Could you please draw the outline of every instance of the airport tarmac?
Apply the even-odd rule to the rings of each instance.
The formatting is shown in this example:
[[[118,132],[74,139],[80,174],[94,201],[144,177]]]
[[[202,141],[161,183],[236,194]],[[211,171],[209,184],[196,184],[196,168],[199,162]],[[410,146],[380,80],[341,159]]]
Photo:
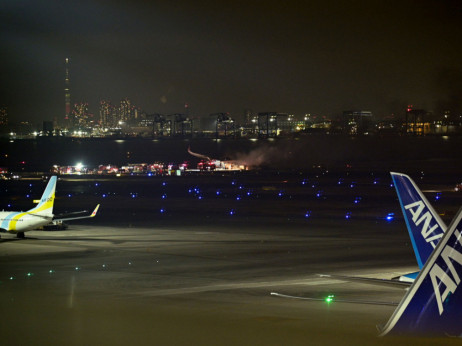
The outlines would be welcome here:
[[[123,345],[127,344],[184,345],[314,345],[403,344],[416,343],[417,339],[378,338],[376,324],[385,324],[394,310],[394,306],[299,300],[272,296],[272,292],[304,297],[322,298],[332,293],[339,299],[354,299],[385,302],[399,302],[405,291],[401,289],[340,281],[317,277],[317,273],[350,274],[388,278],[416,269],[411,249],[401,245],[402,235],[385,237],[373,229],[377,222],[353,223],[340,231],[335,222],[315,222],[303,232],[258,231],[253,227],[241,227],[233,232],[233,226],[123,228],[86,225],[75,225],[63,232],[29,231],[27,240],[19,240],[7,235],[1,239],[1,308],[3,319],[0,329],[3,345]],[[458,342],[452,339],[418,339],[419,344],[435,344]],[[369,227],[372,231],[361,236],[353,230],[358,226]]]
[[[416,261],[388,172],[330,172],[318,170],[305,174],[289,174],[176,177],[105,179],[86,178],[58,181],[55,212],[92,209],[96,203],[101,203],[100,213],[94,218],[72,223],[67,231],[31,231],[23,241],[5,233],[0,240],[0,310],[3,316],[0,331],[2,345],[336,345],[406,345],[410,344],[433,345],[461,343],[454,339],[379,338],[376,325],[385,324],[395,309],[394,305],[359,304],[336,302],[327,303],[321,300],[331,294],[337,299],[398,303],[405,293],[403,289],[327,279],[316,274],[337,274],[388,278],[417,270]],[[413,177],[448,223],[462,203],[462,196],[451,189],[453,178],[413,173]],[[24,211],[43,190],[44,182],[26,181],[1,182],[1,204]],[[311,301],[273,296],[271,292],[300,297],[322,299]],[[393,214],[393,221],[385,220],[388,213]]]

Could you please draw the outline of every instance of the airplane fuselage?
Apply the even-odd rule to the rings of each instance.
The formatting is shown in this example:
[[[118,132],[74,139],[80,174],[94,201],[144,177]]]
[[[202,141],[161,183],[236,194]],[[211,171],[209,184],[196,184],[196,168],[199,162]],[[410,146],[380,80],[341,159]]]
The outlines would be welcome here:
[[[53,217],[34,214],[27,212],[4,211],[0,213],[0,229],[13,233],[29,231],[50,223]]]

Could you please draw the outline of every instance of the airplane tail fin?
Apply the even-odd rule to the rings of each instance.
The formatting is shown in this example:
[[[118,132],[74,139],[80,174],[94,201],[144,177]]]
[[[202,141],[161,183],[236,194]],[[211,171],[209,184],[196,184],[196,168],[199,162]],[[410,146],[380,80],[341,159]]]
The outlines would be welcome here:
[[[35,207],[27,212],[42,216],[53,217],[53,208],[55,196],[55,193],[57,178],[56,176],[52,176],[49,181],[41,198],[39,202]]]
[[[426,262],[436,245],[443,235],[446,229],[446,226],[437,213],[411,178],[407,175],[400,173],[390,172],[396,190],[407,227],[412,243],[420,270]]]
[[[418,276],[381,332],[380,336],[391,335],[404,335],[408,334],[434,336],[462,336],[462,330],[462,289],[457,289],[461,282],[462,272],[462,227],[462,207],[452,222],[448,230],[443,236]]]

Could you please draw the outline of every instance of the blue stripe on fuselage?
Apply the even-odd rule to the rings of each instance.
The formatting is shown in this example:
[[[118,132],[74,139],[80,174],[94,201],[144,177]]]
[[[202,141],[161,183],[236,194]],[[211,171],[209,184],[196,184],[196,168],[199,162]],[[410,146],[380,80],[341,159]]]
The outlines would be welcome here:
[[[15,216],[24,213],[22,212],[12,212],[8,214],[4,217],[4,218],[1,224],[0,228],[8,230],[9,224]]]

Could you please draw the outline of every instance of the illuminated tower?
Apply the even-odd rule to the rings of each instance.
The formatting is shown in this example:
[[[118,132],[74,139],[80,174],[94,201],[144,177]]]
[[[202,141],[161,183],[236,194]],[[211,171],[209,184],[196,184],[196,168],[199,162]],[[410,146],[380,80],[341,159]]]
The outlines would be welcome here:
[[[69,127],[70,125],[71,106],[70,101],[70,88],[69,67],[69,58],[66,58],[65,61],[65,90],[64,88],[65,94],[65,127]]]

